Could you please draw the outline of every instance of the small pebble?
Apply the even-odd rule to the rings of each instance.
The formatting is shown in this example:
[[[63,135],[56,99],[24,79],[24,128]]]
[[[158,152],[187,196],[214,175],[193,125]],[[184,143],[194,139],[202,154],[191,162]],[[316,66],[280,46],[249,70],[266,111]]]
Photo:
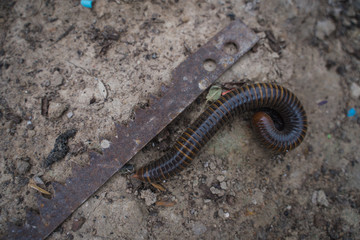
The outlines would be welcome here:
[[[221,189],[226,190],[227,189],[227,185],[226,182],[221,182],[220,185]]]
[[[211,187],[210,190],[212,193],[213,194],[220,196],[223,196],[224,195],[224,191],[216,188],[215,187]]]
[[[68,109],[68,105],[64,103],[58,102],[51,102],[49,106],[48,113],[49,118],[54,120],[55,119],[60,118],[64,112]]]
[[[79,218],[80,219],[76,218],[75,218],[72,224],[72,226],[71,230],[75,232],[79,230],[85,222],[87,220],[83,217]]]
[[[207,230],[206,226],[203,223],[199,222],[195,222],[192,228],[193,233],[198,236],[199,235],[200,235],[206,232]]]
[[[223,182],[225,180],[225,176],[220,175],[220,176],[217,177],[217,179],[219,182]]]
[[[336,30],[336,26],[335,25],[332,21],[333,20],[328,19],[327,20],[319,21],[316,24],[315,34],[317,38],[323,40],[330,35]]]
[[[210,168],[211,170],[215,170],[216,169],[216,165],[212,162],[210,164]]]
[[[111,142],[105,139],[103,140],[102,140],[100,144],[103,149],[109,148],[111,143],[109,143]]]
[[[40,177],[38,176],[34,176],[33,178],[34,182],[38,185],[44,185],[44,183]]]
[[[73,117],[73,115],[74,115],[72,111],[71,111],[67,113],[67,116],[69,119]]]
[[[63,83],[64,78],[63,77],[58,71],[55,71],[52,77],[53,77],[51,81],[51,85],[57,87],[62,85]]]
[[[313,196],[312,194],[312,199],[311,199],[313,204],[317,204],[327,207],[329,206],[329,203],[326,197],[326,195],[324,191],[322,190],[318,190],[320,191],[314,191]]]
[[[145,200],[145,204],[148,206],[149,206],[155,203],[156,201],[156,194],[155,194],[149,189],[147,190],[145,190],[141,191],[140,195],[140,199],[141,198]]]
[[[354,99],[358,99],[360,96],[360,86],[357,84],[353,82],[350,87],[350,91],[351,95]]]
[[[31,121],[27,121],[27,125],[26,128],[30,130],[33,130],[34,128],[34,126]]]
[[[21,160],[17,160],[16,163],[16,170],[20,175],[24,174],[29,171],[31,167],[29,163],[25,161]]]
[[[218,213],[219,217],[224,218],[228,218],[230,214],[222,209],[219,209]]]

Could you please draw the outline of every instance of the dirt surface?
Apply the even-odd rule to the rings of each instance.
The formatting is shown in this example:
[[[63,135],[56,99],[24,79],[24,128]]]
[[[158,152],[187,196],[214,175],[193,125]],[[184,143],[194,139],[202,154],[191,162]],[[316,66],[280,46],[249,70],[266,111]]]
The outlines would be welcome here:
[[[83,8],[77,0],[19,0],[0,2],[0,140],[0,236],[6,233],[8,221],[22,225],[26,209],[37,209],[35,199],[36,191],[27,185],[33,182],[50,192],[49,183],[55,180],[61,182],[70,175],[72,163],[86,164],[88,160],[87,150],[100,150],[99,138],[111,135],[115,122],[130,122],[133,109],[147,104],[150,94],[158,94],[162,85],[171,83],[170,72],[188,56],[235,18],[240,18],[259,35],[260,40],[256,46],[218,80],[220,84],[233,81],[276,82],[292,90],[301,100],[308,114],[309,130],[304,142],[296,149],[284,155],[274,154],[260,146],[250,127],[250,115],[246,114],[223,128],[202,151],[190,168],[163,184],[168,191],[163,193],[130,177],[117,174],[51,235],[49,239],[287,239],[360,239],[360,115],[348,117],[347,113],[352,107],[360,113],[360,0],[343,1],[281,0],[204,1],[141,1],[97,0],[92,9]],[[204,95],[130,161],[138,166],[162,155],[185,128],[207,105]],[[76,135],[67,139],[68,148],[63,146],[62,158],[46,168],[43,163],[54,147],[55,141],[62,133],[76,128]],[[172,207],[156,206],[156,201],[175,202]]]

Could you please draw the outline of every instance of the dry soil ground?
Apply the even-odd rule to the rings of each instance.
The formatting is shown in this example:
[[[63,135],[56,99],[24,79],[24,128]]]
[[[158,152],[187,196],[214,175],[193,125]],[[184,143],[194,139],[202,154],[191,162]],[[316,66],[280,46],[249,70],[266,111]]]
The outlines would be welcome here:
[[[79,0],[20,0],[0,2],[0,158],[0,236],[7,232],[7,222],[22,223],[26,209],[37,209],[34,196],[39,193],[27,186],[34,179],[46,190],[50,181],[62,181],[71,174],[71,163],[86,164],[88,160],[87,149],[99,149],[99,139],[111,134],[115,121],[125,122],[130,120],[133,109],[147,104],[150,94],[158,94],[161,85],[171,83],[170,71],[235,18],[240,18],[259,35],[260,40],[254,48],[218,80],[219,84],[233,81],[276,82],[292,90],[301,100],[308,114],[309,130],[304,142],[297,149],[284,155],[274,154],[260,146],[249,125],[249,116],[245,115],[223,128],[203,150],[189,169],[165,183],[168,192],[162,194],[152,187],[118,173],[51,235],[48,239],[359,239],[360,233],[360,116],[347,117],[347,111],[352,108],[360,113],[360,1],[320,0],[242,0],[236,1],[214,0],[185,1],[179,0],[128,1],[114,0],[97,0],[92,9],[82,7]],[[206,105],[203,95],[130,162],[138,166],[161,155]],[[69,142],[70,151],[64,159],[45,169],[42,164],[54,146],[55,139],[62,133],[74,127],[78,132]],[[173,207],[160,207],[153,203],[162,200],[176,202]],[[77,220],[83,222],[82,226],[72,227]]]

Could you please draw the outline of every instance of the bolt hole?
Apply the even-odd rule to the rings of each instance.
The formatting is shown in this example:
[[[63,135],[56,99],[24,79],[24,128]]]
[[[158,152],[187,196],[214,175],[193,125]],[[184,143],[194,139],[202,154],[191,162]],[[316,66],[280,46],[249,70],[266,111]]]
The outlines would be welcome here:
[[[238,52],[238,48],[236,44],[233,42],[229,42],[225,44],[224,47],[224,52],[229,55],[233,55],[237,53]]]
[[[215,61],[211,59],[208,59],[204,61],[203,66],[206,71],[211,72],[215,70],[216,68],[216,63]]]

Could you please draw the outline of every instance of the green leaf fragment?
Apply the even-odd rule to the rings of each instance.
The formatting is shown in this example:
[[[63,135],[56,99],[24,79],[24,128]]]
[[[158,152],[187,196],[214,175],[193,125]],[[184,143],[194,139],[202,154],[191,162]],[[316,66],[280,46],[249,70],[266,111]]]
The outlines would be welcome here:
[[[216,101],[217,100],[221,97],[222,90],[220,86],[216,85],[213,85],[210,89],[206,97],[206,100],[212,102]]]

